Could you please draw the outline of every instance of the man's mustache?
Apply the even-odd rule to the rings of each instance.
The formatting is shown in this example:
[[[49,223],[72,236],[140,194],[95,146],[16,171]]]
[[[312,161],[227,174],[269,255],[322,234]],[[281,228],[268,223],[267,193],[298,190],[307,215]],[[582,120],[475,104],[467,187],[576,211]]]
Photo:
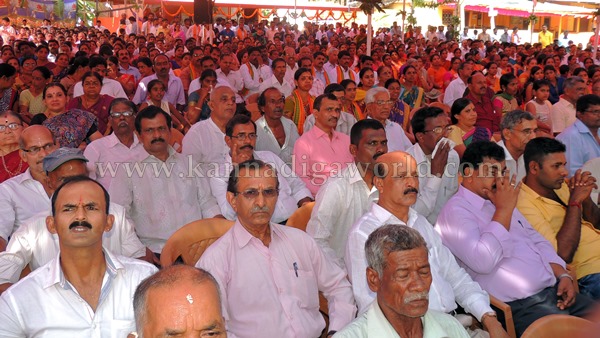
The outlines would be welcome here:
[[[408,188],[404,190],[404,194],[413,193],[419,194],[418,193],[418,189],[417,189],[413,187],[409,188]]]
[[[75,221],[71,223],[69,227],[70,230],[76,227],[80,227],[81,226],[86,227],[91,230],[92,229],[92,225],[89,222],[85,221]]]
[[[405,305],[413,301],[418,300],[428,300],[428,292],[424,291],[422,292],[421,292],[409,295],[405,297],[403,301]]]
[[[158,137],[160,138],[153,139],[151,142],[151,144],[152,144],[156,143],[161,142],[165,143],[166,141],[162,138]]]
[[[240,150],[249,149],[249,150],[253,150],[255,148],[252,145],[248,144],[246,145],[245,145],[241,147],[240,146]]]
[[[381,156],[382,155],[386,153],[384,152],[380,152],[376,153],[373,157],[374,161],[375,160]]]
[[[265,212],[269,212],[270,210],[268,206],[264,206],[262,207],[258,206],[254,206],[250,211],[252,213]]]

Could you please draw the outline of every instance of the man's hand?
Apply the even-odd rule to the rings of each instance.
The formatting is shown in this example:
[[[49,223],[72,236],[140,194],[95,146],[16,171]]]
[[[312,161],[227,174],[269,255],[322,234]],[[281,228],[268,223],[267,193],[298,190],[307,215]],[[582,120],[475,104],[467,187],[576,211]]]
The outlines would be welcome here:
[[[509,338],[509,336],[502,326],[500,322],[498,321],[496,317],[491,316],[487,316],[482,323],[483,326],[490,336],[490,338]]]
[[[305,204],[313,201],[314,200],[310,197],[306,197],[297,202],[298,208],[299,208],[303,206]]]
[[[573,282],[570,278],[564,277],[559,280],[557,291],[557,295],[559,299],[557,303],[557,307],[562,310],[563,310],[571,306],[575,302],[576,293],[574,289]]]
[[[451,150],[449,142],[440,141],[444,143],[439,146],[435,155],[431,161],[431,174],[438,177],[442,177],[444,173],[448,159],[448,155],[450,150]]]
[[[590,195],[593,189],[597,188],[596,180],[589,171],[582,172],[582,170],[580,169],[576,171],[574,176],[569,180],[568,184],[570,192],[570,196],[569,203],[576,203],[580,204],[587,199]]]
[[[2,252],[6,251],[7,243],[5,239],[1,237],[0,238],[0,252]]]
[[[253,147],[251,146],[241,149],[238,147],[234,145],[231,149],[231,156],[232,162],[233,164],[237,164],[242,163],[253,158]]]
[[[516,205],[522,182],[516,183],[516,175],[509,176],[509,173],[496,178],[495,187],[495,191],[485,188],[482,190],[486,196],[496,207],[498,209],[510,210],[512,212]]]

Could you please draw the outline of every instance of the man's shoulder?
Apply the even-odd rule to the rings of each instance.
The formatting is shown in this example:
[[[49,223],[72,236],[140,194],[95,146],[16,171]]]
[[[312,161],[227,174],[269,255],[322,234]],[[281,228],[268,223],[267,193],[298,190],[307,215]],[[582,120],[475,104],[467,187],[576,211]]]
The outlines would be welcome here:
[[[111,254],[111,259],[121,264],[124,268],[126,274],[132,278],[137,279],[141,282],[142,280],[158,271],[158,269],[153,265],[149,263],[142,260],[114,254]]]

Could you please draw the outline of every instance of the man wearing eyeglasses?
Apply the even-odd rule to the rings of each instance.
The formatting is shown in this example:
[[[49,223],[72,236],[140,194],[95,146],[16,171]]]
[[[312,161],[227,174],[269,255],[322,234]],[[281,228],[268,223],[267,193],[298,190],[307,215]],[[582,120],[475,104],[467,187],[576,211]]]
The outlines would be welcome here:
[[[570,177],[589,160],[600,157],[600,135],[597,130],[600,126],[600,96],[592,94],[580,96],[576,103],[576,121],[562,132],[556,138],[565,144],[567,148],[566,151],[567,167]]]
[[[523,155],[527,143],[532,139],[536,137],[537,127],[537,122],[535,118],[531,113],[519,110],[514,110],[503,115],[500,126],[502,140],[497,143],[504,149],[505,155],[506,166],[511,175],[515,175],[518,183],[522,178],[525,177],[526,173]]]
[[[137,108],[129,99],[117,98],[111,102],[109,109],[110,117],[108,122],[113,132],[105,137],[96,140],[90,143],[86,148],[84,152],[85,157],[89,160],[88,164],[88,168],[91,178],[95,179],[107,189],[109,188],[115,172],[121,164],[126,162],[132,155],[137,153],[143,147],[134,131],[134,124]]]
[[[292,169],[273,153],[269,151],[254,151],[257,138],[256,125],[248,116],[240,114],[235,116],[227,123],[225,141],[230,149],[230,155],[225,162],[219,165],[218,175],[212,175],[209,179],[211,190],[218,201],[221,212],[228,219],[235,220],[236,214],[229,204],[226,199],[228,176],[234,166],[251,159],[256,159],[268,163],[278,171],[279,195],[271,220],[276,223],[284,224],[296,209],[309,202],[313,201],[311,193],[300,179],[292,174]]]
[[[237,337],[319,337],[326,324],[319,311],[319,290],[327,298],[329,310],[329,337],[353,319],[356,311],[351,289],[345,273],[324,255],[312,238],[302,231],[270,222],[277,203],[279,192],[278,170],[259,160],[254,159],[239,164],[231,172],[228,179],[227,200],[237,215],[237,220],[232,228],[206,250],[196,265],[210,272],[218,282],[224,304],[224,315],[228,332]]]
[[[420,214],[426,217],[431,224],[435,224],[437,216],[444,205],[458,189],[458,173],[459,157],[456,151],[452,149],[454,145],[452,141],[446,138],[450,130],[448,117],[441,108],[434,107],[425,107],[416,111],[411,119],[411,126],[417,142],[406,151],[415,158],[418,167],[419,181],[419,194],[415,203],[412,208]]]
[[[365,97],[366,109],[367,116],[378,121],[384,125],[388,142],[388,151],[404,151],[413,145],[412,144],[406,135],[402,127],[397,123],[390,120],[389,119],[392,107],[395,101],[391,100],[389,91],[385,88],[380,87],[376,87],[368,90]]]
[[[2,244],[23,222],[38,213],[50,209],[50,191],[48,187],[46,174],[43,168],[42,160],[48,154],[54,151],[58,146],[51,132],[46,126],[34,125],[23,130],[19,139],[20,152],[22,160],[30,166],[24,173],[14,177],[0,184],[0,230],[0,251],[4,251],[6,243]]]

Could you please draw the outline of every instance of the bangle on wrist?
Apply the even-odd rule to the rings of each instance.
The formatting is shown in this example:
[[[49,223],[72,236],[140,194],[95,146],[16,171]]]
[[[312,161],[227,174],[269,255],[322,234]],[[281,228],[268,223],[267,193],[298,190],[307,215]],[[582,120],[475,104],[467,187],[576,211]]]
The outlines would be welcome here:
[[[568,206],[570,206],[568,207],[574,206],[580,209],[581,211],[582,207],[580,202],[569,202]]]
[[[572,282],[574,281],[572,276],[568,273],[564,273],[560,275],[556,278],[558,280],[556,281],[560,281],[563,278],[569,278]]]

